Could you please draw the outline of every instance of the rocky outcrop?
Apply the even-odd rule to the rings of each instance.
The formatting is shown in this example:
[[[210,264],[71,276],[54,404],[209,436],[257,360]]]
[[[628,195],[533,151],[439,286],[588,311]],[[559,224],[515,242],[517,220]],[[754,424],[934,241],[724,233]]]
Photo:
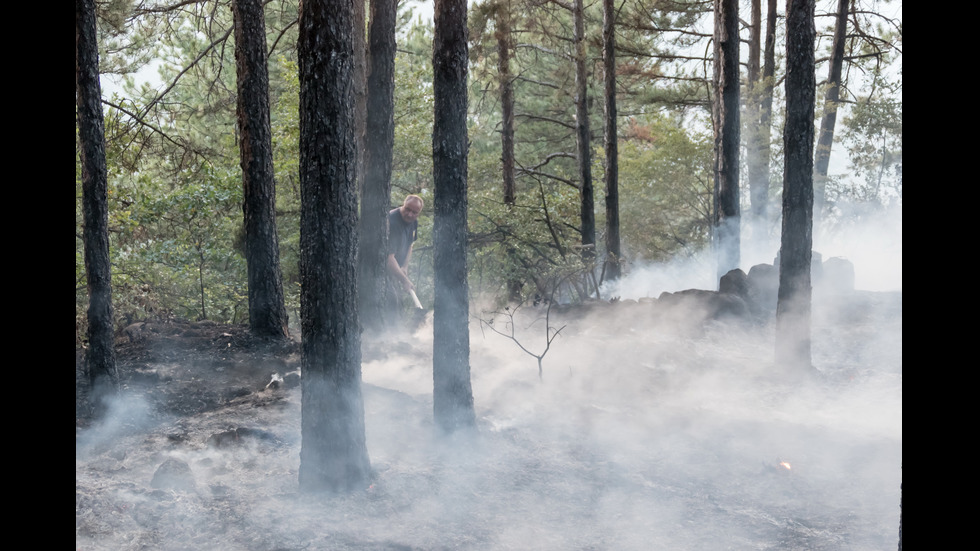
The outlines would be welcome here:
[[[691,289],[662,293],[656,298],[646,297],[639,300],[614,299],[573,305],[554,305],[551,312],[555,319],[581,320],[588,317],[610,329],[629,323],[637,316],[677,329],[695,329],[712,320],[742,321],[746,323],[763,324],[773,319],[777,306],[779,283],[778,256],[773,264],[758,264],[751,267],[747,273],[740,269],[731,270],[719,279],[718,290]],[[814,300],[826,300],[841,305],[838,299],[853,300],[854,291],[854,266],[848,259],[837,257],[822,261],[820,254],[815,252],[811,274]]]

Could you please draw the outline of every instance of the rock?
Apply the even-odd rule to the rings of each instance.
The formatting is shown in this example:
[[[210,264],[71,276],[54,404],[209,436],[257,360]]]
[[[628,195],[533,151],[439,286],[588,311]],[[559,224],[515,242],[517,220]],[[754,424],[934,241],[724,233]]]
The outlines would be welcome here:
[[[283,382],[286,388],[298,388],[301,384],[301,377],[300,372],[298,370],[287,373],[284,377]]]
[[[124,330],[124,333],[130,342],[141,342],[144,338],[144,329],[146,325],[144,322],[137,322],[127,326]]]
[[[154,489],[185,491],[192,492],[196,490],[196,483],[194,479],[193,474],[188,464],[180,459],[170,458],[160,465],[152,478],[151,485]]]
[[[747,275],[748,293],[748,298],[747,302],[754,315],[762,317],[767,316],[775,311],[777,303],[779,281],[777,268],[770,264],[758,264],[751,267]]]
[[[749,297],[749,290],[748,277],[746,273],[740,269],[733,269],[720,278],[719,288],[719,292],[733,295],[741,298],[746,301]]]
[[[741,318],[747,318],[750,312],[746,302],[740,297],[734,294],[697,289],[687,289],[675,293],[665,292],[661,294],[658,300],[663,308],[669,309],[668,318],[677,322],[698,325],[710,319]]]
[[[240,427],[235,429],[213,434],[208,438],[207,443],[208,447],[223,448],[227,448],[242,445],[246,440],[263,441],[271,443],[278,443],[278,439],[273,434],[263,430],[245,427]]]
[[[855,289],[855,272],[853,263],[842,257],[833,257],[826,260],[823,264],[823,276],[821,282],[822,291],[832,294],[844,294],[853,292]]]

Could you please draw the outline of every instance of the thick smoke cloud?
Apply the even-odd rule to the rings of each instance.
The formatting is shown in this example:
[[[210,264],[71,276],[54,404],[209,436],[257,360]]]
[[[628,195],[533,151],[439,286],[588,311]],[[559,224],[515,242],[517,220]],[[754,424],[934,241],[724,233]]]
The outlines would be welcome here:
[[[88,452],[76,455],[76,546],[80,549],[471,549],[475,550],[658,549],[889,549],[897,547],[902,459],[901,218],[896,233],[867,230],[858,240],[821,235],[824,258],[844,255],[855,264],[859,301],[814,305],[814,377],[786,381],[774,363],[772,327],[733,322],[665,323],[650,314],[647,304],[623,304],[553,317],[552,324],[567,324],[545,358],[540,380],[536,360],[504,337],[480,329],[480,308],[471,309],[471,367],[479,433],[437,439],[432,420],[431,324],[422,327],[412,340],[365,359],[363,366],[365,414],[369,452],[376,477],[371,487],[344,497],[311,496],[298,491],[299,391],[275,406],[206,414],[190,420],[163,422],[139,434],[102,427],[76,439]],[[704,276],[680,268],[635,270],[620,291],[626,299],[688,288],[713,288],[713,268],[693,264]],[[195,492],[151,488],[154,471],[168,457],[187,463],[196,481]],[[207,436],[236,425],[255,427],[275,436],[227,450],[205,446]],[[542,348],[540,310],[519,311],[517,337],[534,352]],[[178,443],[168,436],[177,432],[186,437]]]

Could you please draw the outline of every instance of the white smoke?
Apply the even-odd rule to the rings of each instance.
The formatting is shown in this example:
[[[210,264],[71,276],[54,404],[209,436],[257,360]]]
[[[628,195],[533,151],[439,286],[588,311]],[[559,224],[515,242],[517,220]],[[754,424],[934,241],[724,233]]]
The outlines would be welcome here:
[[[818,226],[814,232],[813,249],[823,261],[837,257],[850,261],[855,266],[855,289],[867,291],[902,291],[902,206],[898,204],[885,209],[861,209],[850,207],[846,217],[851,221],[844,223],[836,222]],[[718,290],[718,284],[714,256],[710,251],[665,263],[639,263],[631,266],[629,272],[619,281],[605,283],[599,293],[606,299],[617,297],[624,299],[657,298],[662,292],[675,292],[687,289]],[[741,240],[740,267],[746,274],[753,265],[774,263],[779,251],[779,234],[753,239],[746,229]]]
[[[471,368],[478,435],[445,440],[436,437],[432,417],[432,325],[365,357],[362,368],[368,453],[377,475],[368,489],[345,496],[308,496],[299,489],[299,390],[290,391],[283,402],[246,409],[218,411],[148,429],[145,438],[113,438],[132,417],[120,417],[84,438],[87,454],[76,459],[76,547],[83,549],[320,549],[341,550],[790,549],[880,550],[897,547],[902,458],[902,393],[901,294],[862,292],[860,309],[830,310],[818,305],[813,328],[814,377],[806,380],[784,380],[775,364],[772,325],[745,325],[735,322],[665,323],[653,314],[652,304],[605,304],[589,313],[552,311],[551,324],[566,326],[545,357],[540,380],[536,360],[510,339],[479,328],[482,312],[471,311]],[[895,253],[875,255],[895,244],[893,227],[885,237],[869,229],[856,240],[821,238],[824,258],[845,254],[855,264],[859,289],[891,289],[895,282],[876,282],[873,273],[893,277]],[[661,291],[716,287],[714,267],[696,263],[635,270],[620,291],[624,297],[657,297]],[[154,490],[148,486],[154,469],[170,456],[186,462],[196,480],[196,491]],[[236,426],[252,426],[276,435],[277,441],[227,450],[207,448],[207,435]],[[515,336],[534,353],[542,351],[541,308],[521,309]],[[184,436],[179,444],[166,438],[175,431]]]

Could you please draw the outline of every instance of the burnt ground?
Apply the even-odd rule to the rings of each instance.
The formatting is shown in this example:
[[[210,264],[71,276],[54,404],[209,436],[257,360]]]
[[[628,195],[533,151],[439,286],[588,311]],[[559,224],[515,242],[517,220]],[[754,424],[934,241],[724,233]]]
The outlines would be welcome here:
[[[141,395],[156,414],[182,417],[194,415],[220,408],[235,399],[255,394],[279,384],[287,384],[286,377],[300,368],[299,344],[293,340],[280,342],[253,337],[245,325],[227,325],[210,322],[190,322],[166,321],[134,324],[120,333],[116,340],[116,360],[122,392]],[[86,398],[88,384],[83,371],[84,350],[76,350],[76,427],[83,427],[91,422],[92,409]]]
[[[188,417],[225,407],[233,401],[267,401],[270,394],[263,391],[299,386],[300,343],[295,339],[279,341],[253,337],[245,325],[220,324],[209,321],[167,321],[136,323],[120,331],[116,339],[116,361],[122,393],[140,396],[160,416]],[[701,291],[706,296],[678,294],[660,299],[656,305],[628,301],[623,303],[598,302],[569,309],[557,307],[551,312],[555,328],[571,322],[575,327],[566,330],[566,334],[600,326],[617,331],[631,331],[622,322],[634,323],[639,310],[644,324],[698,331],[709,321],[728,317],[739,323],[752,323],[751,313],[746,310],[730,317],[730,305],[723,302],[717,305],[719,294]],[[814,324],[834,326],[834,331],[864,331],[869,326],[868,317],[872,315],[901,319],[901,294],[856,292],[827,309],[817,309]],[[385,344],[364,340],[362,344],[362,361],[366,363],[404,354],[432,354],[405,340],[398,340]],[[84,428],[92,422],[92,408],[87,399],[88,383],[84,371],[84,349],[76,349],[76,428]],[[590,315],[593,323],[581,323]]]
[[[368,550],[505,549],[891,549],[898,534],[901,469],[901,293],[861,293],[814,313],[814,356],[820,375],[803,389],[771,378],[771,325],[740,316],[730,319],[731,303],[708,307],[693,294],[666,310],[667,301],[598,304],[586,309],[552,311],[555,327],[567,325],[546,359],[542,381],[533,358],[473,320],[471,363],[481,440],[462,459],[431,438],[431,332],[387,345],[362,342],[365,408],[374,483],[352,496],[314,499],[299,493],[299,342],[270,342],[252,338],[245,326],[173,322],[149,323],[120,332],[115,353],[124,401],[111,425],[92,421],[79,349],[76,353],[76,549]],[[541,345],[537,326],[521,338],[534,349]],[[794,464],[791,473],[778,466],[784,459]]]

